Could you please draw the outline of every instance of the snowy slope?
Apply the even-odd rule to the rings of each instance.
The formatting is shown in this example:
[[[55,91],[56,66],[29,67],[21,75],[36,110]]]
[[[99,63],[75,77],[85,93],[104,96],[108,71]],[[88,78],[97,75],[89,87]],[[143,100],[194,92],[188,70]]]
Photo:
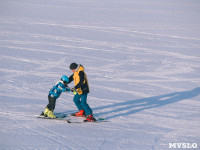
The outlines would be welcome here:
[[[0,149],[5,150],[123,150],[169,150],[169,143],[196,143],[200,150],[200,95],[200,0],[108,0],[5,0],[0,2],[0,90]],[[43,110],[47,103],[47,96],[49,90],[63,74],[71,75],[69,68],[70,62],[76,62],[84,65],[88,78],[91,92],[88,97],[88,102],[93,110],[95,117],[105,117],[109,122],[95,124],[91,123],[83,124],[68,124],[62,121],[42,120],[34,117]],[[57,102],[55,112],[63,112],[69,114],[77,110],[73,102],[73,93],[63,93]]]

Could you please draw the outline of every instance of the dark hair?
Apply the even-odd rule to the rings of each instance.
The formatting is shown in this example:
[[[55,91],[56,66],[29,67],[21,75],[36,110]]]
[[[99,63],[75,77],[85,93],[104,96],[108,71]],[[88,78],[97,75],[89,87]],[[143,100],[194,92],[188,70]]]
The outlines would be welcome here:
[[[71,71],[72,70],[77,68],[79,66],[75,63],[71,63],[70,66]]]

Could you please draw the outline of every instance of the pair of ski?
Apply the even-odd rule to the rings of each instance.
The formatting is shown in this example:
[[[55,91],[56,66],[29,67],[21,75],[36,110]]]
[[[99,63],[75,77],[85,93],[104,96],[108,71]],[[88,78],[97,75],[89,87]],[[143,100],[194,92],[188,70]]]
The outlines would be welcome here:
[[[72,123],[76,124],[83,123],[95,123],[104,122],[108,122],[103,118],[96,118],[96,121],[89,122],[87,121],[88,122],[80,121],[73,121],[73,120],[69,118],[70,119],[65,118],[68,116],[65,114],[58,114],[60,113],[54,115],[57,117],[55,118],[45,117],[47,116],[41,115],[37,116],[37,118],[44,119],[56,120],[65,121],[68,123]]]

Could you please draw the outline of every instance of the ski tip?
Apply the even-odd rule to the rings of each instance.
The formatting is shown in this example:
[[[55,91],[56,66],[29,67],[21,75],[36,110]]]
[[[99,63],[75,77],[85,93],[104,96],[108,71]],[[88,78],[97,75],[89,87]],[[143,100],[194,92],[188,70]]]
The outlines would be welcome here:
[[[73,123],[71,121],[67,120],[67,123]]]
[[[104,118],[98,118],[98,120],[107,120]]]

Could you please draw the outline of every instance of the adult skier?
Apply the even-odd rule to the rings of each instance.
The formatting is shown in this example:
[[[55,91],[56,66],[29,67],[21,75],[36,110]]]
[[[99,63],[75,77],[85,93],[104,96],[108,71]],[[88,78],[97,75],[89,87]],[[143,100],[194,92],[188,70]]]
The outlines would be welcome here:
[[[86,115],[86,120],[85,118],[84,122],[90,121],[88,122],[96,121],[96,120],[93,116],[92,111],[90,107],[87,102],[87,96],[89,92],[89,87],[87,77],[84,71],[84,67],[80,64],[79,65],[75,63],[71,63],[70,66],[70,68],[73,73],[69,78],[69,84],[72,81],[74,81],[75,85],[75,87],[70,90],[74,92],[77,91],[77,93],[75,93],[73,100],[79,111],[73,114],[70,115],[80,117],[85,117]]]
[[[40,115],[48,116],[50,118],[56,118],[56,117],[53,113],[53,112],[55,108],[56,100],[61,94],[61,93],[67,91],[65,92],[70,92],[70,89],[67,84],[69,82],[69,78],[67,76],[63,75],[61,78],[61,80],[57,82],[49,92],[48,99],[49,102],[44,111],[45,112]]]

